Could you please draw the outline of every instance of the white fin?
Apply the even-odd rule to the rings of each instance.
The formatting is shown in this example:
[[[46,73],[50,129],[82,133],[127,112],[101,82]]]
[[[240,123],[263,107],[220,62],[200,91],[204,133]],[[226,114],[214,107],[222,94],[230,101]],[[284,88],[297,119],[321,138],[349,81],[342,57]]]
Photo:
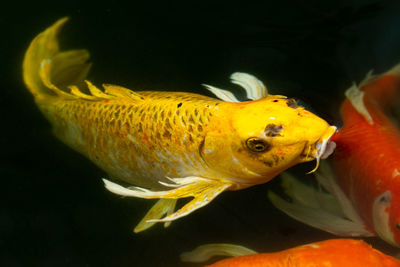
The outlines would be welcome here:
[[[345,217],[359,225],[363,225],[365,224],[362,219],[359,215],[351,201],[346,195],[337,183],[334,175],[333,171],[330,166],[326,161],[322,161],[320,171],[314,174],[317,180],[323,187],[326,190],[335,197]]]
[[[395,241],[393,233],[390,226],[388,207],[391,205],[392,196],[391,198],[391,192],[388,190],[383,193],[375,199],[373,204],[372,211],[373,220],[374,228],[378,235],[384,240],[390,244],[397,247],[400,245]]]
[[[360,90],[358,86],[354,83],[350,88],[346,90],[345,94],[353,106],[365,119],[368,123],[372,125],[373,124],[373,120],[366,107],[365,108],[363,97],[364,99],[364,92]]]
[[[103,179],[106,189],[114,193],[119,195],[132,197],[147,198],[151,199],[155,198],[168,199],[177,199],[189,197],[193,197],[194,198],[177,211],[161,219],[155,218],[146,221],[149,222],[165,222],[172,221],[187,215],[196,210],[206,205],[214,199],[218,195],[233,185],[227,181],[221,180],[214,180],[200,177],[190,176],[189,177],[177,178],[168,178],[176,184],[170,184],[173,189],[164,191],[153,191],[139,187],[131,187],[127,188],[105,179]]]
[[[340,206],[335,202],[335,196],[323,190],[317,190],[312,186],[305,184],[295,177],[287,172],[285,172],[280,175],[281,177],[282,187],[287,195],[289,195],[292,201],[300,205],[305,206],[316,209],[322,209],[338,216],[345,216]]]
[[[205,88],[213,93],[218,98],[224,101],[229,102],[240,102],[231,92],[226,90],[217,88],[206,84],[202,84]]]
[[[307,224],[311,226],[330,233],[341,236],[372,236],[372,234],[359,225],[340,217],[338,217],[321,209],[316,208],[312,208],[295,203],[291,203],[283,199],[274,193],[270,191],[268,192],[268,196],[272,203],[276,207],[291,217],[303,223]]]
[[[327,163],[323,162],[317,174],[317,178],[321,185],[329,193],[323,192],[317,188],[311,185],[302,185],[297,179],[290,175],[282,175],[283,184],[285,193],[292,199],[292,202],[287,201],[270,191],[268,195],[273,205],[291,217],[304,223],[319,229],[341,236],[373,236],[374,234],[367,230],[365,224],[360,217],[354,208],[351,202],[336,183],[332,173]]]
[[[268,93],[267,89],[263,83],[254,76],[246,73],[239,72],[235,72],[230,76],[231,82],[240,86],[244,88],[248,99],[255,100],[260,99],[266,97]],[[240,102],[232,92],[212,86],[204,84],[202,84],[206,89],[210,91],[220,99],[224,101],[231,102]]]
[[[257,100],[265,97],[269,94],[268,93],[267,89],[263,82],[258,79],[254,76],[246,73],[239,72],[235,72],[230,76],[231,80],[231,82],[240,86],[244,88],[246,92],[247,96],[247,98],[253,100]]]
[[[255,251],[239,245],[229,244],[207,244],[198,247],[192,251],[183,253],[180,256],[181,261],[188,262],[202,262],[206,261],[215,256],[225,256],[234,257],[248,255],[257,254],[257,252]]]
[[[147,222],[150,220],[156,219],[160,219],[162,216],[167,215],[167,216],[173,213],[174,212],[177,201],[176,199],[159,199],[154,205],[146,214],[144,217],[138,224],[134,229],[134,233],[138,233],[148,229],[149,228],[153,226],[156,222]],[[171,223],[170,221],[164,223],[164,227],[168,227]]]
[[[374,75],[373,74],[373,69],[369,71],[368,72],[363,80],[359,83],[358,88],[362,88],[363,86],[368,84],[374,79],[378,76]]]

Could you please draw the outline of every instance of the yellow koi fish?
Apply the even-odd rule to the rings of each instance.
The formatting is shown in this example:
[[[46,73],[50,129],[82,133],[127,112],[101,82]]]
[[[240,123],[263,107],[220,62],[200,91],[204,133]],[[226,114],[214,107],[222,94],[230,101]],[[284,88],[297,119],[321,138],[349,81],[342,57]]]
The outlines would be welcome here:
[[[119,195],[152,199],[160,199],[134,230],[138,232],[146,229],[156,222],[169,222],[186,215],[207,204],[224,190],[237,190],[267,182],[284,170],[296,164],[322,158],[330,149],[328,143],[336,128],[298,105],[294,100],[281,96],[268,95],[264,84],[249,74],[235,73],[231,76],[232,82],[241,85],[246,90],[248,98],[256,101],[239,102],[231,92],[210,86],[205,87],[222,100],[191,93],[143,91],[135,92],[120,86],[105,84],[101,90],[85,79],[90,67],[88,63],[89,53],[85,50],[60,51],[56,35],[68,18],[63,18],[37,36],[31,43],[26,53],[23,64],[24,80],[41,111],[51,123],[55,135],[66,144],[87,157],[106,172],[112,180],[121,182],[119,184],[103,179],[107,189]],[[176,199],[194,197],[185,206],[174,212]]]

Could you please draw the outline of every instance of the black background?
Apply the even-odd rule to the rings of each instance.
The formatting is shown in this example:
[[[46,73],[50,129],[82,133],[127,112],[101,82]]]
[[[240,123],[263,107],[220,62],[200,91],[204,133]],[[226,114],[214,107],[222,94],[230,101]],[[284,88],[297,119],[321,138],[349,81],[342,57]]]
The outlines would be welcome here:
[[[309,242],[327,239],[333,236],[294,221],[271,206],[266,195],[268,189],[278,184],[277,180],[241,191],[224,193],[209,205],[190,215],[175,222],[166,230],[160,225],[138,235],[132,233],[132,229],[154,202],[141,199],[122,198],[105,191],[100,178],[107,176],[86,159],[62,144],[51,135],[50,126],[35,106],[32,97],[23,84],[21,70],[22,56],[33,37],[64,15],[71,18],[61,35],[62,48],[86,48],[91,52],[92,70],[88,78],[98,84],[111,83],[125,86],[134,90],[156,90],[189,91],[207,94],[200,84],[205,83],[224,88],[235,88],[228,79],[232,72],[241,71],[253,74],[266,83],[271,93],[295,97],[303,101],[305,105],[332,123],[340,125],[338,110],[344,91],[354,81],[360,81],[371,68],[381,73],[400,61],[400,5],[393,1],[294,1],[265,1],[261,4],[248,1],[238,1],[211,3],[188,1],[184,4],[149,3],[145,4],[134,1],[124,4],[114,1],[105,4],[85,2],[10,3],[15,7],[2,7],[0,19],[2,36],[0,44],[1,82],[0,112],[1,116],[0,201],[0,266],[193,266],[180,263],[179,254],[204,243],[227,242],[241,244],[261,252],[277,251]],[[395,249],[376,238],[367,239],[386,253],[395,253]],[[313,164],[304,164],[295,168],[300,174],[312,169]]]

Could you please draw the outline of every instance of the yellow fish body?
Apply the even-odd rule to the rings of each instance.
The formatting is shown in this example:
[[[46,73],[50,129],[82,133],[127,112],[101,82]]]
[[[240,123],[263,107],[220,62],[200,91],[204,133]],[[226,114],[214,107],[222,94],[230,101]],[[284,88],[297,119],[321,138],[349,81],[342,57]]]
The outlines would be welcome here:
[[[282,96],[268,95],[265,86],[253,76],[243,73],[235,73],[231,76],[232,82],[243,86],[252,101],[239,102],[230,92],[210,86],[205,86],[222,100],[196,94],[180,92],[155,92],[145,91],[137,92],[115,85],[103,85],[104,91],[85,80],[90,67],[87,63],[90,54],[85,50],[59,51],[57,35],[67,18],[63,18],[37,36],[32,42],[26,53],[23,64],[24,80],[41,111],[52,124],[55,135],[66,144],[83,154],[108,173],[112,180],[124,183],[126,187],[103,178],[106,188],[114,193],[126,196],[160,199],[134,231],[142,231],[158,221],[168,222],[186,215],[207,204],[224,190],[237,190],[268,181],[281,172],[296,164],[320,158],[326,151],[328,140],[336,129],[320,118],[297,105],[295,101]],[[194,197],[185,206],[174,212],[176,199]]]

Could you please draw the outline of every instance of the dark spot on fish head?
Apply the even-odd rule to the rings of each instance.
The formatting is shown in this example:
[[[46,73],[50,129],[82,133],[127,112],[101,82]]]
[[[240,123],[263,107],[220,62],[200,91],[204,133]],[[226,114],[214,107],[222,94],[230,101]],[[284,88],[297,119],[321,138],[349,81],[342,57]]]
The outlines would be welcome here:
[[[271,161],[263,161],[263,163],[269,167],[272,167],[273,166],[273,162]]]
[[[275,165],[279,165],[278,164],[280,160],[279,156],[275,155],[272,155],[272,157],[274,161]]]
[[[395,225],[395,229],[400,231],[400,223],[398,222],[396,222]]]
[[[292,108],[297,109],[299,107],[295,99],[291,98],[289,99],[288,99],[286,103],[287,103],[287,106]]]
[[[182,103],[179,103],[177,106],[177,108],[180,108],[182,105]]]
[[[283,127],[282,125],[268,124],[265,128],[265,130],[264,131],[266,136],[271,137],[281,136],[281,134],[280,134],[283,129]]]
[[[276,99],[271,102],[275,102],[275,103],[279,101],[279,100]]]

